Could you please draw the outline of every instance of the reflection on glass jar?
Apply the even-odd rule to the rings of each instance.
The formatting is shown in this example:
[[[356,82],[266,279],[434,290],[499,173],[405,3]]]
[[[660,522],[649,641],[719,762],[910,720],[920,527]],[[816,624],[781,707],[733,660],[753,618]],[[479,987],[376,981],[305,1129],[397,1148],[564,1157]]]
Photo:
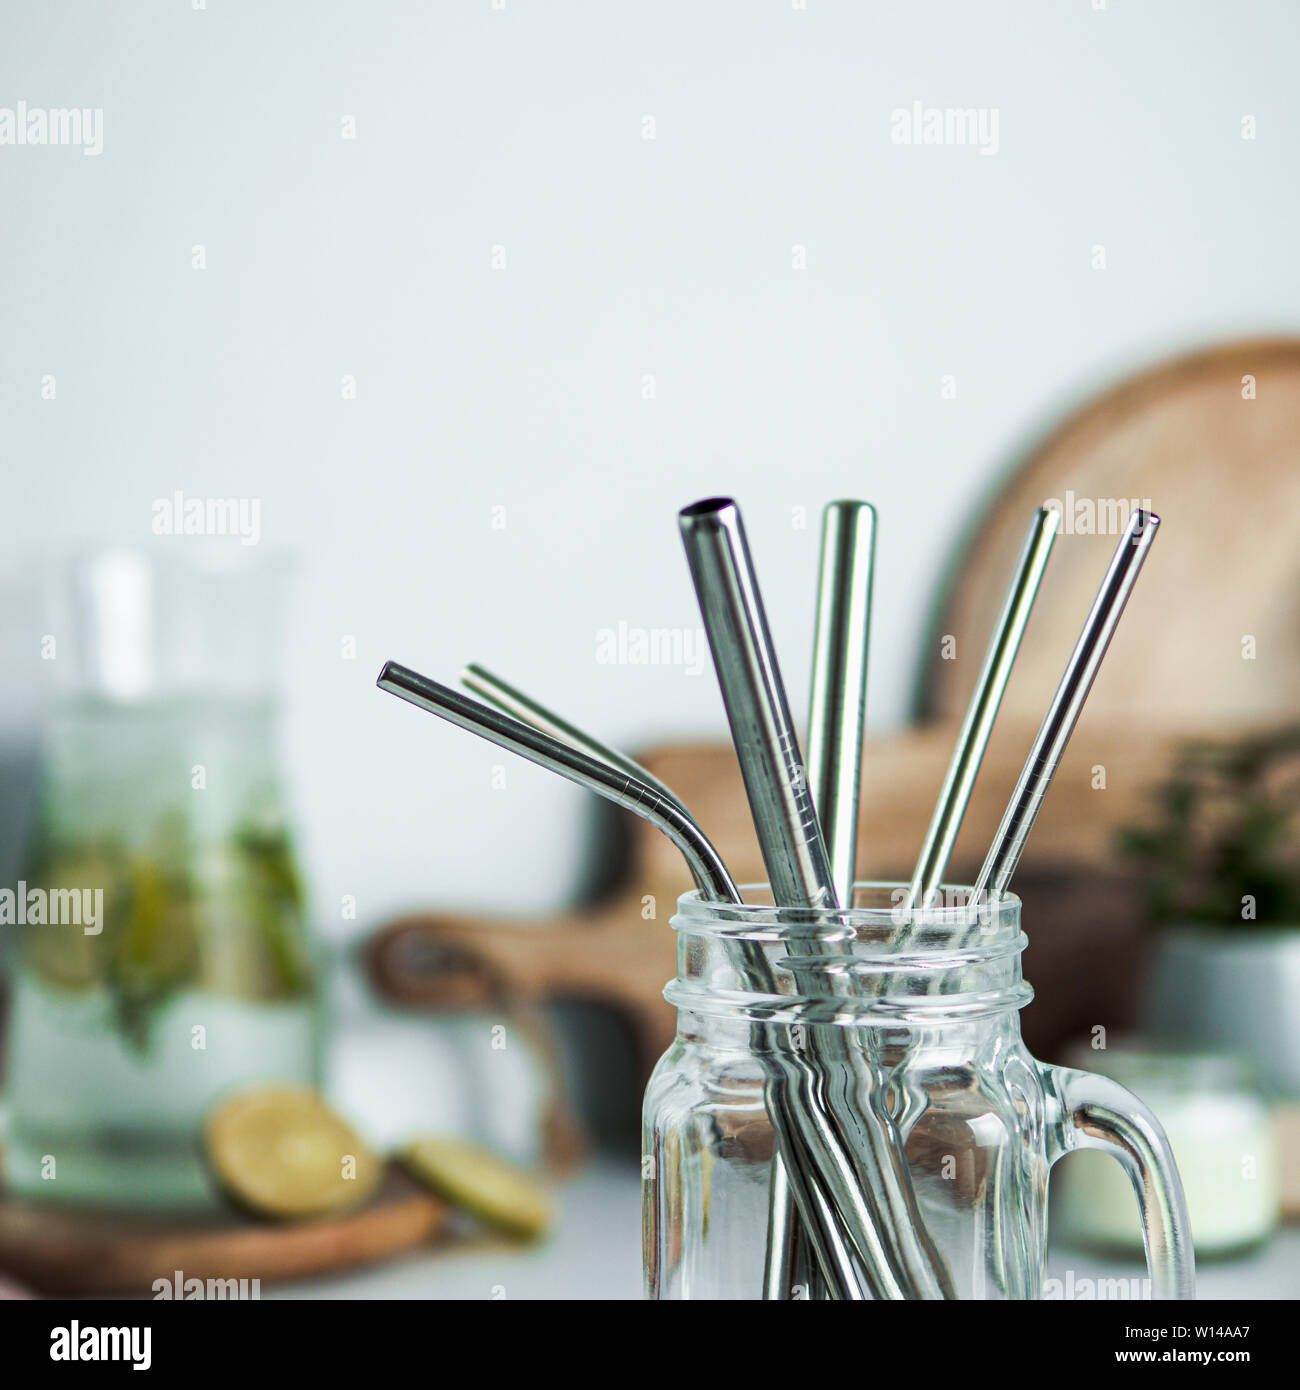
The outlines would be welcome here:
[[[305,906],[275,772],[269,673],[278,576],[264,566],[216,557],[182,565],[115,551],[70,566],[53,592],[59,692],[50,718],[35,839],[24,884],[24,918],[10,1025],[6,1182],[24,1195],[54,1200],[198,1207],[215,1201],[196,1143],[202,1118],[217,1095],[261,1079],[315,1082],[319,1063],[318,988],[305,920]]]

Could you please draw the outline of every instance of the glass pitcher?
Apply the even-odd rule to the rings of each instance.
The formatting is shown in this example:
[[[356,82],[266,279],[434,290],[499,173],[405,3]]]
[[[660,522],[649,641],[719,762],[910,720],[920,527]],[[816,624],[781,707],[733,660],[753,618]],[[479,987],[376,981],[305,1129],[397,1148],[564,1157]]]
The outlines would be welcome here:
[[[923,1249],[933,1258],[940,1296],[968,1299],[1035,1299],[1041,1297],[1047,1248],[1047,1186],[1050,1167],[1071,1149],[1106,1151],[1126,1169],[1136,1193],[1154,1298],[1192,1298],[1194,1269],[1181,1183],[1160,1124],[1142,1103],[1111,1079],[1037,1062],[1020,1041],[1018,1011],[1033,995],[1021,974],[1020,901],[1009,893],[972,911],[963,890],[945,890],[945,905],[910,914],[900,907],[907,885],[858,884],[853,910],[775,909],[765,888],[746,889],[741,906],[702,901],[696,891],[682,896],[672,924],[678,935],[678,973],[664,993],[678,1011],[678,1036],[653,1073],[644,1101],[643,1238],[647,1293],[652,1298],[757,1299],[766,1295],[774,1158],[798,1161],[772,1118],[789,1100],[792,1055],[818,1057],[817,1096],[844,1098],[852,1113],[836,1118],[842,1140],[869,1108],[888,1125]],[[826,1296],[815,1265],[794,1265],[790,1286],[770,1295],[795,1299]],[[870,1272],[861,1270],[854,1297],[874,1297]]]
[[[280,574],[273,566],[224,551],[192,550],[181,560],[126,551],[100,553],[60,569],[50,584],[48,655],[56,690],[48,723],[35,838],[24,877],[8,1041],[6,1185],[23,1196],[49,1200],[201,1209],[217,1201],[198,1149],[201,1120],[217,1096],[242,1085],[271,1080],[314,1083],[320,1070],[317,978],[275,764],[270,676]]]

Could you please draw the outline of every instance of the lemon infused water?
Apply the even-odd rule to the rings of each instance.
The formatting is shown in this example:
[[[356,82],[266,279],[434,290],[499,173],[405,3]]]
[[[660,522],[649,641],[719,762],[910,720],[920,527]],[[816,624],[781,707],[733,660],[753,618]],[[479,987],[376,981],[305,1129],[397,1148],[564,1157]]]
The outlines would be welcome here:
[[[266,607],[264,575],[202,571],[197,577],[132,556],[96,560],[83,580],[78,689],[56,701],[47,736],[37,826],[23,885],[36,910],[21,927],[9,1017],[5,1180],[12,1192],[47,1201],[176,1208],[206,1207],[218,1201],[201,1156],[202,1121],[218,1096],[265,1081],[315,1082],[319,1069],[318,987],[302,892],[274,767],[274,706],[262,685]],[[98,921],[69,920],[70,889],[102,895]]]

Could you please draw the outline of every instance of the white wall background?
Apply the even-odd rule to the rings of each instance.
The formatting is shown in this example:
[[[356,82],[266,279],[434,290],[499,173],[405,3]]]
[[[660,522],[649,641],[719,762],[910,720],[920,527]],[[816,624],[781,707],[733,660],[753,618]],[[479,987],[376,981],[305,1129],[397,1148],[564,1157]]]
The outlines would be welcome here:
[[[152,499],[171,495],[260,498],[264,541],[301,561],[287,657],[287,766],[324,918],[351,892],[365,924],[416,902],[542,912],[574,890],[586,807],[581,794],[520,763],[491,790],[496,751],[376,693],[374,674],[390,655],[448,680],[477,658],[624,745],[723,727],[713,677],[596,663],[600,627],[697,625],[673,512],[706,492],[733,491],[744,504],[785,664],[800,698],[809,656],[817,509],[831,495],[865,495],[882,513],[871,697],[877,730],[902,721],[944,562],[982,494],[1032,437],[1085,394],[1136,366],[1198,342],[1297,324],[1298,7],[1288,3],[835,3],[541,3],[533,0],[353,3],[169,3],[9,5],[0,19],[0,105],[103,107],[104,151],[0,147],[0,547],[7,563],[92,539],[170,545],[149,535]],[[890,111],[913,104],[998,108],[999,152],[891,145]],[[944,374],[957,378],[957,400],[939,399]],[[31,674],[20,653],[11,686]]]

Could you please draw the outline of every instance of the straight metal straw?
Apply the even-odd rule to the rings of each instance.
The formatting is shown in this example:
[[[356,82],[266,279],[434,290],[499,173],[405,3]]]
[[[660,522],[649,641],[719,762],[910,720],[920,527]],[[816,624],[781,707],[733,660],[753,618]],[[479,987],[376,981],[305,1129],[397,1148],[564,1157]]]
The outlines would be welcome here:
[[[869,503],[844,499],[828,504],[823,514],[807,756],[810,790],[826,842],[836,893],[841,905],[852,906],[855,877],[861,758],[864,735],[876,513]],[[818,1271],[811,1266],[785,1173],[774,1167],[769,1198],[768,1250],[765,1277],[767,1299],[789,1299],[796,1284],[807,1288],[810,1299],[825,1293]]]
[[[855,876],[861,763],[865,724],[876,514],[870,503],[849,500],[831,502],[824,511],[815,631],[807,761],[810,790],[827,846],[836,894],[841,906],[852,907]]]
[[[995,628],[965,716],[923,846],[916,863],[909,892],[903,906],[907,912],[927,905],[938,891],[956,841],[1059,526],[1060,514],[1055,509],[1037,508],[1028,527],[1004,605]],[[912,934],[905,927],[900,938]]]
[[[894,949],[902,952],[917,933],[921,918],[939,892],[969,801],[1059,526],[1059,511],[1038,507],[1030,521],[1000,617],[996,625],[961,728],[901,913],[904,917],[894,937]],[[905,1062],[898,1070],[900,1081],[895,1121],[904,1141],[928,1105],[926,1090]],[[894,982],[886,980],[884,987],[887,992]],[[938,976],[930,992],[938,989]]]
[[[779,905],[838,906],[831,868],[819,828],[762,605],[738,510],[729,499],[710,499],[683,510],[678,519],[713,658],[775,904]],[[781,1162],[773,1164],[764,1294],[767,1299],[788,1299],[796,1226],[790,1188],[797,1177]],[[867,1246],[873,1264],[883,1268],[886,1262],[870,1220],[865,1234],[855,1236],[854,1247]],[[837,1285],[830,1271],[825,1271],[835,1298],[861,1298],[856,1276]]]
[[[1021,776],[972,890],[966,924],[959,932],[959,948],[976,938],[987,902],[995,902],[1006,892],[1025,845],[1116,628],[1160,524],[1159,516],[1139,509],[1132,512],[1026,761]],[[936,993],[942,989],[942,977],[936,975],[929,992]],[[999,1242],[996,1257],[1001,1263],[1008,1255]]]
[[[740,894],[719,854],[674,795],[663,795],[639,778],[484,705],[391,660],[383,666],[377,684],[381,689],[589,789],[644,818],[666,835],[681,851],[705,898],[717,902],[741,903]],[[844,1243],[833,1198],[808,1176],[817,1169],[808,1155],[808,1129],[815,1131],[821,1123],[828,1132],[814,1135],[818,1155],[836,1143],[828,1121],[811,1103],[804,1112],[796,1109],[792,1099],[800,1090],[811,1091],[810,1066],[799,1058],[782,1058],[765,1051],[778,1083],[771,1091],[770,1111],[785,1166],[792,1171],[796,1200],[829,1279],[852,1288],[856,1277],[852,1257]],[[747,950],[740,965],[755,988],[775,995],[776,986],[761,947]]]
[[[856,873],[858,818],[863,743],[865,734],[875,533],[875,510],[863,501],[840,501],[829,504],[824,513],[815,634],[809,729],[809,782],[827,842],[838,896],[845,907],[852,906]],[[871,1110],[887,1142],[884,1152],[895,1168],[899,1198],[894,1220],[907,1223],[915,1232],[936,1279],[933,1292],[952,1293],[951,1274],[930,1235],[915,1197],[899,1125],[887,1102],[888,1080],[876,1032],[869,1028],[852,1036],[867,1064],[860,1069],[860,1103]],[[809,1271],[796,1226],[789,1257],[796,1282],[809,1282],[811,1298],[820,1295],[815,1271]]]
[[[682,539],[718,675],[724,704],[773,895],[777,906],[839,907],[829,858],[818,822],[739,511],[732,499],[712,498],[681,510],[679,518]]]
[[[781,907],[835,908],[839,906],[830,862],[817,819],[739,510],[730,498],[712,498],[684,509],[679,515],[683,539],[774,900]],[[874,1113],[846,1104],[840,1088],[823,1086],[829,1100],[839,1101],[834,1114],[842,1142],[819,1156],[818,1169],[829,1179],[839,1176],[836,1194],[848,1234],[858,1252],[871,1291],[880,1298],[943,1297],[934,1269],[912,1223],[898,1180],[902,1154],[890,1151],[889,1135]],[[826,960],[826,953],[850,959],[849,949],[829,943],[814,931],[803,937],[793,932],[789,941],[796,982],[806,994],[847,994],[852,984]],[[831,1071],[854,1061],[842,1040],[820,1038],[815,1028],[809,1050]]]
[[[987,895],[998,896],[1007,889],[1043,801],[1076,724],[1133,587],[1155,537],[1161,519],[1156,514],[1139,509],[1132,513],[1036,738],[997,833],[974,885],[970,904],[977,910]]]

